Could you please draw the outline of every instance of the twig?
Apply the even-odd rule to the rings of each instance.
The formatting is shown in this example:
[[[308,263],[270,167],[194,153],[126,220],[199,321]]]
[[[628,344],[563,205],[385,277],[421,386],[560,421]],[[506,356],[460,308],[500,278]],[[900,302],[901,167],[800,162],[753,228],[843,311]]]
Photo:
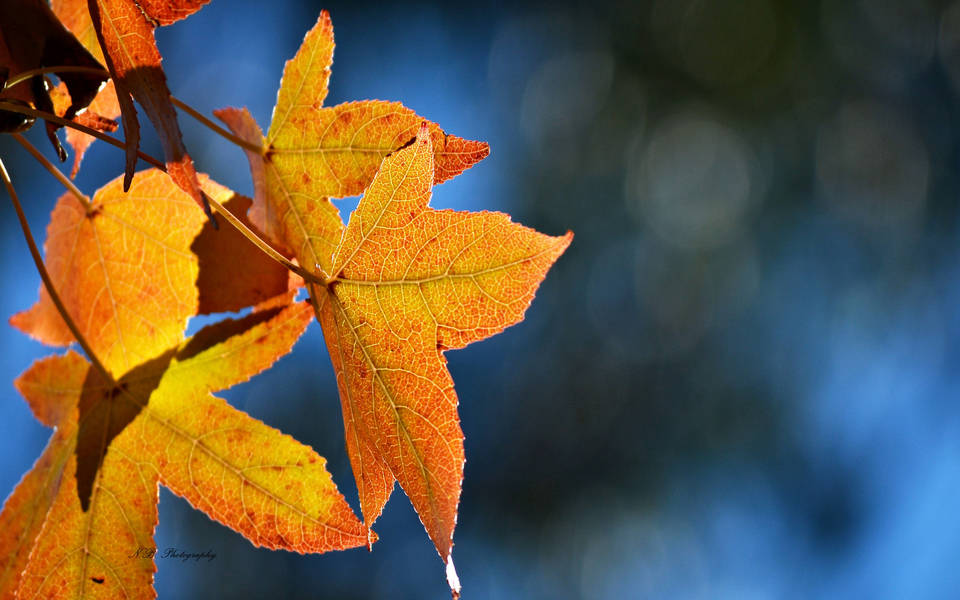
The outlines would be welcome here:
[[[238,146],[261,155],[263,154],[263,148],[257,145],[251,143],[231,133],[214,122],[192,107],[172,95],[170,97],[173,104],[204,125],[216,133]]]
[[[323,284],[323,280],[303,268],[293,263],[284,257],[221,205],[204,192],[204,198],[219,212],[243,235],[271,258],[309,282]],[[118,148],[125,149],[125,145],[115,138],[79,124],[56,116],[50,113],[6,102],[0,101],[0,110],[8,110],[55,122],[64,126],[73,128],[97,137]],[[157,159],[138,150],[138,155],[141,159],[166,173],[166,165]]]
[[[61,184],[77,198],[84,207],[87,213],[92,212],[92,206],[90,198],[81,192],[82,191],[54,165],[35,147],[24,137],[18,133],[13,133],[13,137],[19,143],[58,180]]]
[[[102,140],[109,144],[121,149],[126,149],[126,145],[119,140],[96,130],[70,120],[62,118],[54,114],[7,102],[0,101],[0,110],[2,110],[24,114],[56,123],[62,126],[72,128]],[[153,166],[162,170],[166,170],[164,164],[157,159],[143,152],[138,150],[138,157]]]
[[[55,74],[66,73],[81,73],[100,76],[107,80],[111,75],[106,70],[89,67],[63,65],[65,66],[42,67],[21,72],[16,75],[4,83],[3,89],[7,89],[12,87],[35,76],[51,73]]]
[[[0,174],[13,203],[23,232],[35,264],[49,296],[69,329],[93,365],[107,381],[115,385],[116,381],[100,361],[65,308],[55,288],[43,261],[10,178],[2,159],[0,159]]]

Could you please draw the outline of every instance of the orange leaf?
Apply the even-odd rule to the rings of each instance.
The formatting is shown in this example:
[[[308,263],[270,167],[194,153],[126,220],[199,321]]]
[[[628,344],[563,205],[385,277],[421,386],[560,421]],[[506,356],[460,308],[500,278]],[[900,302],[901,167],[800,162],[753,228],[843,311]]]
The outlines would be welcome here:
[[[7,77],[42,67],[71,66],[99,68],[97,61],[58,20],[45,0],[4,0],[0,5],[0,76],[6,84]],[[64,118],[70,119],[91,102],[106,77],[87,73],[63,73],[59,77],[69,90],[71,102],[65,110]],[[53,112],[53,106],[42,77],[32,77],[9,88],[0,90],[0,96],[4,99],[15,99],[32,104],[42,111]],[[65,160],[66,155],[55,133],[60,126],[49,122],[45,122],[47,135],[56,150],[61,161]]]
[[[181,341],[187,318],[197,312],[198,294],[195,284],[198,276],[198,259],[189,248],[205,224],[204,216],[183,192],[161,171],[149,170],[141,173],[129,193],[122,192],[119,178],[97,192],[92,200],[96,210],[88,215],[78,200],[68,193],[61,196],[52,214],[45,246],[47,268],[64,304],[97,355],[112,373],[121,373],[158,355]],[[14,316],[11,323],[29,335],[48,344],[63,345],[74,341],[45,290],[41,286],[39,302],[30,309]],[[211,194],[229,198],[229,192],[210,182]]]
[[[39,421],[48,426],[58,428],[47,447],[32,468],[23,478],[6,502],[0,515],[0,600],[12,599],[19,583],[20,574],[27,564],[30,551],[43,525],[47,513],[59,489],[66,464],[72,452],[71,441],[76,436],[76,391],[82,388],[88,366],[85,360],[76,353],[70,352],[64,356],[49,357],[35,363],[33,367],[16,380],[15,385],[27,400]]]
[[[112,373],[120,373],[159,355],[182,340],[187,320],[192,314],[240,310],[286,291],[290,286],[286,270],[258,252],[252,244],[232,229],[216,232],[193,201],[164,173],[153,169],[140,172],[129,193],[122,192],[119,177],[95,193],[92,199],[94,210],[89,214],[72,194],[63,194],[54,209],[45,244],[47,268],[65,306],[99,358]],[[38,303],[10,319],[14,326],[46,344],[67,345],[74,339],[42,286]],[[203,187],[210,196],[235,208],[249,202],[203,176]]]
[[[133,0],[143,12],[159,25],[164,26],[169,25],[190,15],[197,11],[211,0]]]
[[[106,63],[91,19],[86,0],[52,0],[51,7],[54,13],[65,27],[71,31],[78,40],[102,65]],[[89,106],[89,110],[107,119],[114,120],[121,115],[121,111],[114,84],[111,79],[99,92]],[[75,178],[85,152],[96,138],[74,129],[68,128],[66,134],[66,140],[74,152],[74,160],[71,172],[71,178]]]
[[[422,126],[414,144],[386,158],[350,220],[332,261],[336,279],[327,288],[312,286],[317,310],[336,372],[343,407],[347,445],[361,495],[362,510],[368,527],[379,514],[393,485],[388,471],[405,489],[440,555],[448,564],[463,473],[464,454],[455,391],[442,353],[490,336],[521,320],[546,272],[572,240],[572,233],[554,238],[511,222],[507,214],[434,210],[428,206],[434,175],[435,146],[429,126]]]
[[[152,14],[133,0],[88,0],[90,15],[116,88],[127,142],[124,190],[129,188],[136,163],[139,144],[139,125],[131,94],[143,107],[158,133],[164,152],[167,171],[173,180],[199,204],[206,207],[192,161],[184,147],[176,115],[161,65],[161,57],[154,38],[154,30],[157,24],[167,24],[198,10],[203,3],[184,1],[165,3],[172,7],[168,11],[161,8],[159,3],[151,3]]]
[[[303,283],[299,278],[292,279],[291,274],[286,268],[270,258],[233,227],[227,227],[216,230],[208,220],[190,248],[199,258],[199,272],[196,286],[199,292],[199,303],[196,314],[206,314],[237,311],[245,307],[255,305],[275,297]],[[218,198],[225,207],[247,226],[251,224],[246,215],[253,201],[245,197],[236,195],[225,202]]]
[[[339,214],[328,198],[360,194],[369,184],[385,156],[408,143],[414,138],[423,119],[399,103],[363,101],[322,108],[327,93],[334,46],[332,27],[327,11],[323,11],[296,54],[285,66],[272,123],[266,139],[260,136],[249,115],[228,114],[224,120],[235,134],[263,148],[258,165],[256,156],[249,152],[255,185],[262,179],[265,191],[260,208],[255,207],[258,223],[272,237],[281,238],[301,263],[310,269],[316,266],[330,274],[332,252],[339,240],[343,227]],[[448,135],[437,125],[429,123],[437,167],[433,176],[436,184],[449,179],[486,157],[490,151],[487,144]]]
[[[32,404],[48,401],[38,396],[51,380],[74,408],[60,420],[58,453],[64,486],[25,485],[35,479],[50,480],[42,460],[13,495],[33,500],[40,508],[30,514],[41,514],[43,497],[53,498],[42,529],[23,571],[17,593],[22,597],[116,598],[153,598],[152,533],[157,521],[157,483],[161,483],[210,516],[246,536],[254,545],[304,552],[321,552],[367,544],[368,532],[353,514],[326,471],[324,459],[305,446],[233,408],[209,394],[249,379],[289,351],[313,317],[308,303],[257,311],[240,321],[228,320],[201,330],[196,336],[124,374],[115,385],[106,381],[74,355],[44,359],[23,375],[19,385]],[[0,546],[20,566],[30,541],[17,545]],[[0,522],[21,523],[23,511],[4,510]],[[76,362],[80,362],[81,376],[76,376]]]

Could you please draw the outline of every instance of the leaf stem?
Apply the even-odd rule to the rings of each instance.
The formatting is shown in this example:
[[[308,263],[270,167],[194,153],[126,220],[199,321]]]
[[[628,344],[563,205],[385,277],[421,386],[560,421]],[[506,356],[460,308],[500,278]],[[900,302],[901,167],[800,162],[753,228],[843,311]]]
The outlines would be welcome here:
[[[3,181],[14,205],[19,221],[33,259],[47,292],[65,323],[93,365],[107,381],[116,384],[115,379],[100,361],[64,306],[60,297],[55,288],[33,237],[22,207],[2,159],[0,159],[0,177]]]
[[[59,181],[64,187],[74,195],[83,206],[88,214],[92,211],[92,204],[89,197],[83,194],[81,190],[53,164],[35,147],[24,137],[18,133],[13,133],[13,137],[19,143]]]
[[[288,259],[278,252],[264,240],[251,230],[241,221],[221,204],[204,192],[204,196],[214,210],[222,215],[230,224],[268,256],[299,276],[308,282],[323,284],[323,280]]]
[[[0,110],[2,110],[24,114],[56,123],[62,126],[72,128],[97,138],[120,149],[126,149],[126,145],[119,140],[101,132],[70,120],[65,119],[54,114],[7,102],[0,101]],[[157,159],[143,152],[138,150],[138,157],[149,164],[162,170],[165,170],[165,165]]]
[[[243,235],[271,258],[298,275],[306,281],[323,284],[323,280],[303,268],[293,263],[284,257],[215,200],[204,194],[208,202],[232,225]],[[120,149],[125,149],[125,145],[117,139],[103,133],[49,113],[11,103],[0,101],[0,110],[8,110],[51,121],[92,135]],[[153,157],[138,150],[138,157],[160,170],[166,172],[165,164]]]
[[[173,104],[204,125],[219,135],[236,145],[242,148],[261,155],[264,153],[263,148],[257,145],[251,143],[235,135],[218,125],[210,119],[195,109],[179,99],[171,95],[170,97]]]
[[[99,76],[109,80],[110,75],[107,70],[90,67],[63,65],[62,66],[42,67],[21,72],[5,82],[2,89],[7,89],[12,87],[35,76],[51,73],[55,74],[64,73],[81,73]]]

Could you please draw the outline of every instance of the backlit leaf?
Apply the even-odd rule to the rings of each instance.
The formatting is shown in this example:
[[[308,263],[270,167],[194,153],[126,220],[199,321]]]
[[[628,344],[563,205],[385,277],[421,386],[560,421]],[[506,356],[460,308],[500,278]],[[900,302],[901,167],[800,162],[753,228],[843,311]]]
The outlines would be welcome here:
[[[64,26],[71,31],[80,43],[98,60],[101,65],[105,65],[105,60],[89,13],[87,0],[51,0],[51,9]],[[121,112],[114,84],[112,79],[100,90],[87,109],[106,119],[113,120],[120,116]],[[74,152],[74,159],[70,177],[75,177],[86,151],[96,138],[72,128],[67,128],[66,140]]]
[[[156,524],[157,483],[161,483],[213,518],[241,533],[256,545],[305,552],[320,552],[367,544],[368,533],[349,508],[326,471],[324,459],[305,446],[233,408],[209,394],[246,380],[270,366],[278,357],[288,352],[313,317],[305,302],[255,312],[244,319],[224,321],[200,331],[196,336],[124,374],[115,385],[105,381],[74,354],[41,360],[20,379],[20,387],[33,405],[51,384],[77,409],[56,412],[61,421],[51,447],[63,466],[60,486],[25,485],[35,479],[52,480],[42,459],[12,496],[31,498],[41,514],[44,498],[54,497],[19,584],[19,597],[70,598],[153,598],[152,532]],[[96,464],[89,486],[84,487],[85,465]],[[0,522],[18,522],[17,515],[4,509]],[[22,565],[22,544],[13,559]],[[49,375],[63,371],[72,375],[68,379]]]
[[[127,142],[127,157],[123,189],[129,189],[136,163],[139,144],[139,124],[131,96],[141,104],[156,129],[163,147],[167,170],[173,180],[199,204],[205,205],[193,163],[184,146],[176,115],[161,65],[161,56],[154,38],[154,27],[171,23],[198,10],[205,2],[182,0],[170,2],[151,2],[147,7],[137,0],[88,0],[90,16],[115,85]]]
[[[37,362],[15,382],[17,388],[27,400],[38,420],[49,427],[56,427],[56,432],[31,470],[26,474],[5,503],[0,516],[0,600],[13,599],[20,579],[20,574],[28,562],[30,551],[42,527],[48,511],[59,490],[66,464],[72,453],[72,443],[76,434],[76,391],[82,388],[88,366],[85,360],[76,353],[70,352],[63,356],[49,357]]]
[[[299,261],[309,268],[319,267],[329,274],[331,254],[339,241],[343,226],[337,210],[327,198],[360,194],[369,184],[385,156],[408,143],[415,137],[423,119],[397,102],[365,101],[348,103],[326,108],[322,106],[327,95],[334,45],[330,17],[324,10],[313,28],[309,31],[296,55],[286,64],[270,129],[266,137],[257,139],[259,132],[249,125],[249,115],[232,115],[224,120],[236,134],[262,148],[260,159],[264,165],[256,165],[257,159],[249,154],[255,183],[262,178],[265,192],[258,214],[264,215],[258,224],[272,237],[281,238]],[[471,141],[447,134],[437,125],[429,123],[436,158],[435,183],[451,178],[486,157],[490,151],[486,143]]]
[[[195,285],[198,275],[198,259],[189,249],[205,224],[205,216],[163,172],[151,170],[140,173],[129,193],[122,192],[119,178],[97,192],[92,200],[95,209],[90,215],[70,192],[61,196],[53,212],[47,234],[45,260],[52,279],[68,311],[103,363],[114,373],[121,373],[156,356],[180,342],[187,318],[197,313],[198,293]],[[74,340],[45,290],[41,286],[39,302],[30,309],[14,316],[10,323],[39,340],[52,345],[66,345]],[[229,191],[208,181],[210,194],[225,200],[232,195]]]
[[[546,272],[572,240],[572,233],[554,238],[511,222],[506,214],[486,212],[474,213],[430,209],[428,203],[433,182],[435,147],[428,125],[422,126],[414,144],[387,157],[350,220],[332,261],[337,280],[326,287],[312,286],[315,304],[338,379],[344,416],[347,445],[361,497],[361,507],[368,526],[379,516],[395,477],[407,493],[444,561],[449,559],[463,474],[463,437],[457,413],[457,398],[442,352],[484,339],[521,320]]]
[[[70,192],[60,198],[52,214],[45,245],[47,268],[64,304],[99,358],[111,372],[120,373],[155,357],[181,341],[188,317],[200,313],[234,311],[263,301],[289,289],[288,272],[258,251],[250,242],[231,229],[215,232],[202,212],[168,176],[156,169],[140,172],[129,193],[123,193],[119,178],[103,187],[92,198],[94,210],[89,214]],[[46,344],[67,345],[74,339],[42,286],[38,303],[11,318],[12,325]],[[210,196],[241,212],[250,200],[235,196],[231,191],[202,176],[203,187]]]

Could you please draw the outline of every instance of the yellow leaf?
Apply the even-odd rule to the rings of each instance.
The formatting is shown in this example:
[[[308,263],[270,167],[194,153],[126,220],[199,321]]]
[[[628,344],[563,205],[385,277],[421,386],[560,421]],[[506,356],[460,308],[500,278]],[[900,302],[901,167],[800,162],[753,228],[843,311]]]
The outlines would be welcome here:
[[[226,109],[217,113],[237,135],[262,149],[260,156],[248,151],[255,187],[260,184],[264,195],[257,198],[255,224],[272,238],[282,240],[298,260],[309,269],[319,268],[330,275],[332,252],[338,243],[343,227],[338,211],[327,198],[358,195],[368,186],[384,157],[409,143],[415,136],[424,119],[399,103],[372,100],[322,107],[327,94],[334,46],[332,27],[328,14],[323,11],[314,27],[309,31],[296,55],[286,64],[270,129],[265,139],[250,116],[235,109]],[[439,183],[451,178],[489,155],[489,145],[446,134],[438,125],[429,123],[436,161],[435,182]]]
[[[547,270],[569,245],[573,234],[553,238],[512,222],[505,213],[472,213],[430,209],[428,203],[434,176],[434,147],[429,128],[423,125],[413,145],[387,157],[350,220],[332,262],[337,279],[326,287],[311,287],[336,373],[343,406],[347,446],[361,495],[361,505],[368,527],[379,514],[392,486],[386,470],[403,486],[443,559],[448,561],[463,475],[463,435],[459,425],[456,394],[442,352],[488,337],[521,320]]]
[[[288,288],[287,272],[233,230],[215,232],[198,206],[165,173],[152,169],[139,173],[129,193],[123,193],[119,177],[98,191],[92,198],[94,210],[88,214],[72,193],[61,196],[52,214],[45,245],[47,268],[64,305],[102,363],[116,375],[154,358],[182,341],[188,317],[200,313],[234,311],[282,293]],[[52,345],[68,345],[74,339],[42,286],[39,301],[31,308],[14,316],[10,323],[36,339]],[[201,180],[206,194],[241,212],[249,202],[203,176]]]
[[[59,487],[21,485],[15,493],[40,503],[44,492],[54,496],[18,586],[19,598],[153,598],[153,530],[157,521],[157,483],[161,483],[213,518],[241,533],[256,545],[305,552],[320,552],[368,544],[368,531],[353,514],[327,473],[324,459],[309,448],[209,395],[260,373],[291,348],[313,317],[308,303],[296,304],[259,310],[239,321],[227,320],[201,330],[197,335],[128,372],[115,383],[105,381],[80,358],[80,377],[75,354],[40,361],[22,377],[20,387],[29,398],[52,386],[76,408],[60,416],[56,457],[67,455]],[[15,514],[4,509],[0,522],[24,521]],[[24,547],[10,548],[18,565],[23,563]],[[51,469],[34,469],[25,480],[41,478]],[[69,380],[56,377],[57,372],[73,373]],[[35,396],[30,404],[47,401]]]
[[[29,371],[15,381],[15,385],[27,400],[38,419],[47,426],[57,428],[47,447],[32,468],[23,478],[6,502],[0,515],[0,600],[13,599],[20,579],[20,574],[26,565],[30,551],[43,525],[47,513],[60,487],[66,464],[72,453],[72,444],[76,434],[76,395],[83,385],[88,365],[78,354],[70,352],[63,356],[50,357],[37,362]]]

